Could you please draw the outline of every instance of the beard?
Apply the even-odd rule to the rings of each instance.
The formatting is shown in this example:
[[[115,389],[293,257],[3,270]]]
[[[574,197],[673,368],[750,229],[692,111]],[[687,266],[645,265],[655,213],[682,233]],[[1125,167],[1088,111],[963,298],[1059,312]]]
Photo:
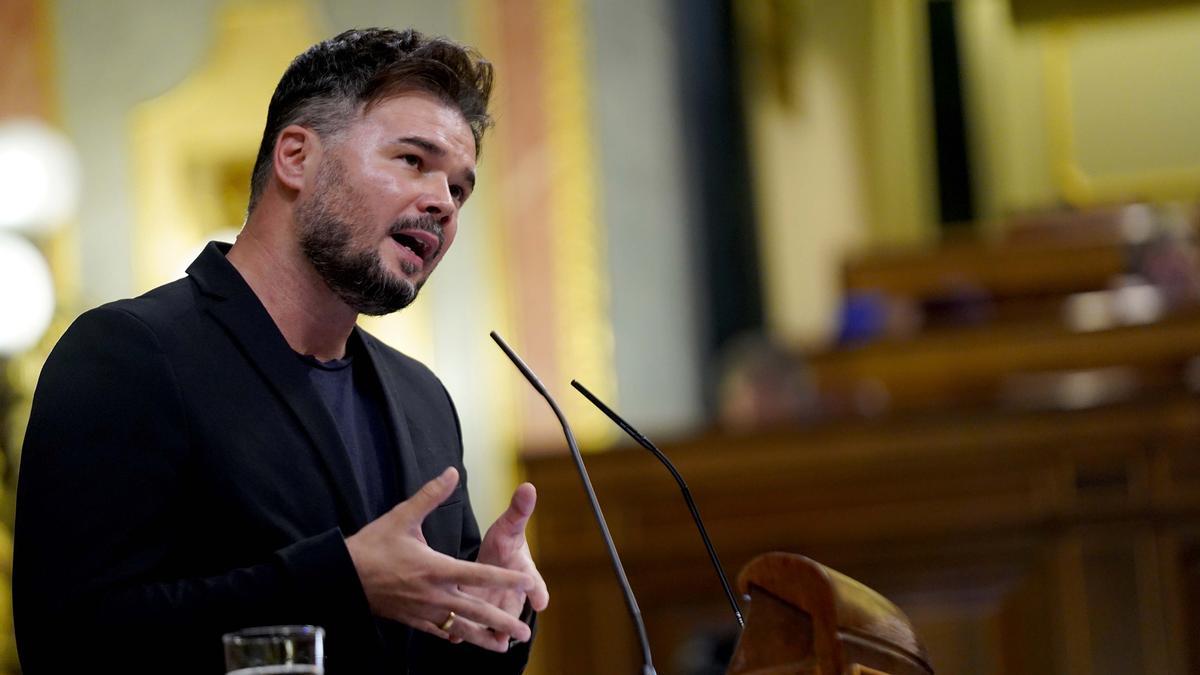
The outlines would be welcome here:
[[[406,307],[414,301],[426,279],[415,281],[394,275],[386,268],[377,248],[369,244],[364,247],[355,246],[354,233],[362,229],[363,213],[362,199],[345,180],[343,166],[331,156],[318,172],[313,196],[296,207],[299,244],[302,252],[329,288],[344,302],[358,313],[374,316],[386,315]],[[400,219],[392,227],[391,232],[407,229],[421,229],[436,234],[441,247],[442,229],[432,215]],[[411,276],[417,273],[417,267],[405,260],[400,264],[404,273]],[[355,219],[361,224],[356,228]]]

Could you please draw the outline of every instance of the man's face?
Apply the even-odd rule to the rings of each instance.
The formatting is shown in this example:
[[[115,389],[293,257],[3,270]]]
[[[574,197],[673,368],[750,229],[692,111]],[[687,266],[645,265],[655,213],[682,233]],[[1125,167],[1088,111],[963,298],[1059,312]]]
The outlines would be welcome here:
[[[407,307],[450,246],[456,235],[458,212],[475,185],[475,143],[470,129],[459,111],[428,92],[413,91],[380,102],[348,128],[323,140],[324,147],[311,188],[302,191],[295,210],[301,249],[330,288],[348,305],[360,313],[379,316]]]

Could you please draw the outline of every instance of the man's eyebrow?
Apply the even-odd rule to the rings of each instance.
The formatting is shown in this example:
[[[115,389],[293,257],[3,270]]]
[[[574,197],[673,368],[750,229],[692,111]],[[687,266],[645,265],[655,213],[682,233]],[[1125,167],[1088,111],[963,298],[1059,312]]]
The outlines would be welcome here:
[[[407,136],[396,139],[396,143],[413,145],[434,155],[440,157],[446,154],[445,148],[425,138],[417,136]],[[464,178],[473,190],[476,183],[476,174],[473,170],[469,170]]]
[[[445,149],[439,145],[425,138],[416,136],[408,136],[397,139],[397,143],[413,145],[432,154],[439,156],[445,155]]]

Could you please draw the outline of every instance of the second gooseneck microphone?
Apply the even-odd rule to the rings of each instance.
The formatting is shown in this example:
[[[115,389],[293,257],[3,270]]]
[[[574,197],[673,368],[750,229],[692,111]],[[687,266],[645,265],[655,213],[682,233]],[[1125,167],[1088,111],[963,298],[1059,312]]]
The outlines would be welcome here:
[[[558,419],[562,428],[594,516],[600,528],[603,540],[623,593],[628,610],[634,622],[643,657],[643,675],[656,675],[652,660],[648,639],[641,613],[612,539],[572,431],[563,413],[541,382],[528,366],[507,344],[494,330],[489,334],[534,388],[547,402]]]
[[[654,444],[585,387],[575,379],[570,384],[605,414],[634,440],[655,456],[669,471],[677,483],[703,541],[713,566],[716,571],[740,629],[744,627],[743,615],[698,511],[687,484],[671,461]]]

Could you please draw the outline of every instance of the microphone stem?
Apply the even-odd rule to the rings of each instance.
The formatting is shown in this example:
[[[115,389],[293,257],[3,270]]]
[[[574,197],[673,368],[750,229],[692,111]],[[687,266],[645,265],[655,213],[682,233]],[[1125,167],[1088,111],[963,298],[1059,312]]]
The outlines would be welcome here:
[[[614,572],[618,578],[628,610],[634,622],[643,657],[643,675],[655,675],[647,634],[639,607],[633,593],[593,488],[579,448],[564,414],[536,375],[494,330],[490,335],[530,383],[547,402],[557,418],[563,430],[571,455],[576,467],[595,518],[599,526]]]
[[[685,484],[681,484],[680,488],[692,516],[696,523],[710,559],[719,576],[723,589],[740,628],[744,628],[744,618],[742,612],[715,551],[715,549],[703,524],[696,506],[689,489]]]
[[[593,394],[584,385],[573,379],[571,383],[575,388],[604,413],[628,435],[640,445],[653,454],[669,471],[677,483],[702,539],[713,566],[717,573],[728,601],[740,628],[744,628],[744,618],[728,580],[687,485],[682,476],[670,460],[648,439]]]

